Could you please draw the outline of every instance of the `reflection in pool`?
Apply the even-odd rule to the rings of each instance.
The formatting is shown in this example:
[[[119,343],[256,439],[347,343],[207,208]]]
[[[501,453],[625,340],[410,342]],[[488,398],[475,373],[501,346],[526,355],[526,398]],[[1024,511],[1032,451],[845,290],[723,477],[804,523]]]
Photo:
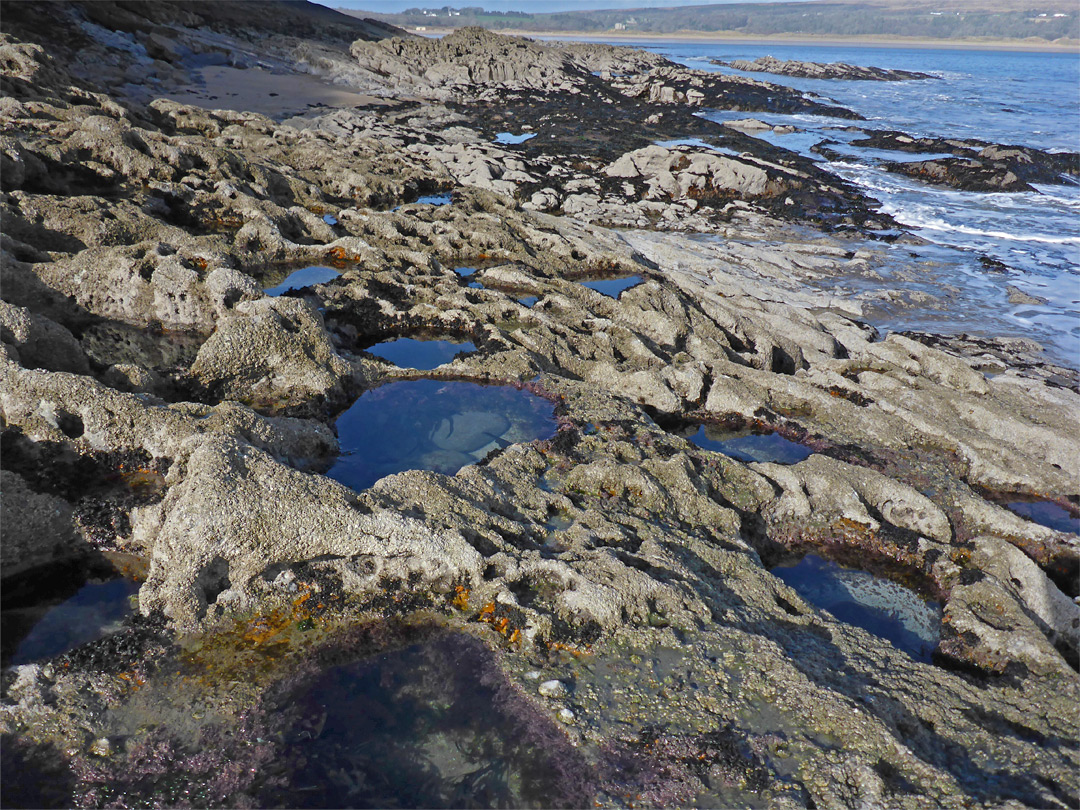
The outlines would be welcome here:
[[[759,462],[768,462],[784,464],[793,464],[808,458],[813,452],[810,448],[787,439],[776,433],[755,433],[747,431],[734,432],[709,425],[700,425],[692,435],[683,433],[691,442],[704,449],[719,452],[744,463]]]
[[[118,578],[104,582],[88,582],[81,586],[75,594],[41,613],[38,607],[4,609],[4,633],[6,650],[13,642],[18,642],[7,664],[17,665],[53,657],[118,630],[122,621],[134,612],[130,597],[138,594],[139,584],[126,579]]]
[[[517,299],[523,306],[531,308],[538,300],[538,296],[527,296]]]
[[[394,207],[390,211],[396,212],[406,205],[411,204],[420,204],[438,206],[448,205],[452,203],[452,193],[449,192],[434,194],[420,196],[412,203],[408,203]]]
[[[1011,511],[1029,520],[1057,531],[1069,533],[1080,534],[1080,518],[1074,517],[1063,507],[1055,503],[1047,501],[1015,501],[1005,504]]]
[[[430,370],[449,362],[459,354],[466,354],[476,351],[473,342],[444,340],[422,340],[410,338],[399,338],[394,340],[374,345],[365,350],[370,353],[383,358],[402,368],[411,368],[419,370]]]
[[[450,192],[430,195],[423,195],[417,198],[416,203],[438,206],[447,205],[452,202],[452,196]]]
[[[536,133],[524,133],[516,135],[508,132],[501,132],[496,134],[493,140],[496,143],[509,145],[522,143],[536,136]]]
[[[809,553],[795,565],[774,567],[772,572],[812,604],[829,612],[842,621],[852,624],[889,641],[895,646],[917,660],[929,662],[933,650],[938,643],[941,612],[938,603],[924,600],[908,588],[859,570],[846,568]]]
[[[488,386],[460,381],[416,380],[391,383],[365,393],[336,422],[342,454],[327,475],[357,490],[367,488],[385,476],[411,469],[430,470],[451,475],[465,466],[482,460],[489,452],[514,444],[552,436],[556,428],[552,404],[537,395],[508,386]]]
[[[607,296],[617,299],[622,292],[641,283],[643,279],[639,276],[630,276],[623,278],[606,279],[596,280],[587,280],[579,282],[584,286],[599,292]]]
[[[265,293],[270,296],[277,297],[290,290],[297,290],[314,285],[328,282],[340,276],[340,271],[329,267],[321,266],[309,266],[292,272],[282,281],[276,285],[264,289]]]

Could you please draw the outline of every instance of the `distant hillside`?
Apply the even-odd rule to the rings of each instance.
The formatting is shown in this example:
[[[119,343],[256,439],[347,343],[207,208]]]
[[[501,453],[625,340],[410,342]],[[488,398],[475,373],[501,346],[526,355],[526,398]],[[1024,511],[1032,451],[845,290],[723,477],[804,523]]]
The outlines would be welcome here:
[[[670,8],[528,14],[521,12],[489,12],[480,7],[426,9],[416,8],[400,14],[378,14],[371,12],[345,12],[380,19],[411,30],[419,28],[453,28],[472,25],[498,30],[672,34],[678,32],[720,33],[762,37],[780,35],[885,37],[914,37],[926,39],[1035,39],[1039,40],[1080,39],[1080,15],[1075,0],[1056,0],[1015,3],[1008,0],[963,0],[940,3],[924,0],[909,2],[827,2],[815,2],[713,5]]]

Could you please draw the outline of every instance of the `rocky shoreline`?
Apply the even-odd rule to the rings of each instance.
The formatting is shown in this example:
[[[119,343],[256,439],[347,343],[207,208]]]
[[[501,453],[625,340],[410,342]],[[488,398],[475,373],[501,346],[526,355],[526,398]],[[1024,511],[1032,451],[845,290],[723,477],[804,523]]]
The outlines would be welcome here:
[[[105,637],[2,671],[4,806],[507,806],[1068,807],[1076,794],[1080,536],[1029,519],[1006,503],[1043,502],[1074,520],[1080,510],[1077,372],[1039,361],[1037,346],[1002,339],[878,334],[860,318],[863,301],[824,294],[810,283],[824,276],[875,274],[876,246],[906,238],[870,197],[795,154],[692,114],[703,107],[826,114],[856,122],[859,114],[766,82],[694,71],[632,48],[535,42],[468,29],[429,42],[304,4],[64,3],[42,28],[40,9],[8,3],[3,20],[2,454],[4,607],[38,616],[63,596],[44,595],[62,565],[86,582],[111,566],[139,581],[138,610]],[[537,439],[465,403],[399,442],[434,439],[424,465],[355,491],[335,477],[335,462],[376,452],[348,445],[342,413],[417,379],[502,386],[549,414],[551,431]],[[874,575],[869,600],[929,607],[932,656],[924,661],[812,604],[778,574],[808,552]],[[236,68],[222,80],[303,75],[355,95],[348,107],[273,105],[277,115],[176,100],[209,64]],[[693,439],[697,432],[774,437],[806,451],[797,463],[732,457]],[[375,347],[401,337],[472,346],[429,370],[386,361]],[[272,296],[263,291],[310,264],[339,270],[331,279]],[[357,706],[341,681],[370,684]],[[984,143],[1001,160],[1040,164]],[[630,278],[614,296],[597,283]],[[353,741],[352,726],[384,744]]]

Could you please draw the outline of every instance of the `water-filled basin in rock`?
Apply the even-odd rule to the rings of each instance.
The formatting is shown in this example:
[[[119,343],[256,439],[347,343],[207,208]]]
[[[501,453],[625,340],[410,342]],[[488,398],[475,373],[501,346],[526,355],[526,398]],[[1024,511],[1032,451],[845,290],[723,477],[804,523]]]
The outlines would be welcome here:
[[[507,145],[520,144],[536,136],[536,133],[532,133],[528,132],[520,134],[515,134],[508,132],[498,132],[493,140],[494,143]]]
[[[460,278],[468,278],[476,273],[478,268],[474,267],[458,267],[453,270]],[[480,289],[484,287],[483,283],[474,280],[467,284],[468,287],[474,289]]]
[[[460,354],[466,354],[476,351],[473,342],[438,339],[425,340],[410,338],[398,338],[368,347],[365,351],[390,361],[400,367],[421,370],[430,370],[449,362]]]
[[[341,271],[326,266],[309,266],[294,271],[287,276],[280,283],[263,289],[266,294],[273,297],[279,296],[290,290],[297,290],[314,285],[328,282],[338,277]]]
[[[420,204],[436,206],[448,205],[452,203],[452,192],[444,192],[435,194],[423,195],[419,196],[415,201],[394,207],[390,211],[395,212],[409,204]]]
[[[259,797],[259,805],[303,808],[414,807],[526,807],[573,806],[588,765],[548,714],[512,688],[485,645],[468,635],[449,633],[426,642],[328,668],[282,699],[272,712],[283,712],[284,737],[276,764],[289,778]]]
[[[452,202],[452,194],[449,192],[436,194],[424,195],[417,198],[416,203],[438,206],[447,205]]]
[[[1026,519],[1060,532],[1080,534],[1080,518],[1074,516],[1062,506],[1049,501],[1013,501],[1006,504],[1007,508]]]
[[[774,567],[772,572],[809,602],[827,611],[842,621],[855,625],[888,641],[917,660],[929,662],[939,639],[941,612],[938,603],[925,600],[908,588],[859,570],[846,568],[809,553],[794,565]]]
[[[391,383],[363,394],[336,422],[342,454],[327,475],[355,489],[365,489],[387,475],[413,469],[429,470],[451,475],[465,466],[482,460],[489,452],[517,443],[553,436],[556,426],[551,403],[535,394],[509,386],[490,386],[458,381],[414,380]]]
[[[5,584],[2,627],[4,666],[22,664],[50,658],[119,630],[122,622],[135,611],[131,598],[138,593],[139,585],[110,571],[87,571],[81,566],[59,564],[36,574],[43,583]],[[115,577],[101,582],[100,576]]]
[[[539,300],[539,296],[525,296],[517,299],[519,303],[526,307],[530,308]]]
[[[709,425],[702,424],[691,434],[687,432],[682,434],[692,442],[703,449],[719,452],[744,463],[757,462],[768,462],[784,464],[794,464],[810,456],[813,452],[810,448],[787,439],[775,432],[769,433],[745,431],[732,431]]]
[[[579,281],[582,285],[601,293],[609,297],[617,299],[622,292],[643,282],[642,276],[635,276],[620,278],[615,278]]]

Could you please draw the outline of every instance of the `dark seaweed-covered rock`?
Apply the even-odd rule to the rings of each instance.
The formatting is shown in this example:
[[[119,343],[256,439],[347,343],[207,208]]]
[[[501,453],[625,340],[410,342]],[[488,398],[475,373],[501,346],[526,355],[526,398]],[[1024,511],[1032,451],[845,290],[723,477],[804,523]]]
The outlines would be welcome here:
[[[942,153],[942,158],[909,162],[887,162],[883,165],[887,170],[908,175],[924,181],[971,191],[1033,191],[1031,184],[1059,184],[1080,182],[1080,154],[1067,152],[1049,152],[1030,147],[993,144],[980,140],[916,137],[893,131],[869,131],[865,137],[850,141],[851,146],[914,153]]]

